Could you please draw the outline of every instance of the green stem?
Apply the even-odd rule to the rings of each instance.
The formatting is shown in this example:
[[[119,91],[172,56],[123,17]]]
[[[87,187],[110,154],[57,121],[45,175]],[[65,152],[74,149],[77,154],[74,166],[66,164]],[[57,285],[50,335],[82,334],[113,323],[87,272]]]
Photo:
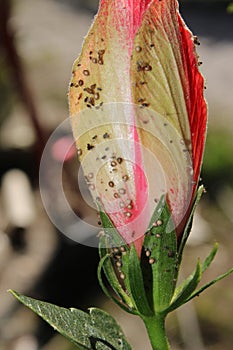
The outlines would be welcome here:
[[[143,320],[147,330],[151,344],[153,350],[170,350],[170,348],[166,334],[165,329],[165,316],[162,314],[157,314],[151,317],[145,317]]]

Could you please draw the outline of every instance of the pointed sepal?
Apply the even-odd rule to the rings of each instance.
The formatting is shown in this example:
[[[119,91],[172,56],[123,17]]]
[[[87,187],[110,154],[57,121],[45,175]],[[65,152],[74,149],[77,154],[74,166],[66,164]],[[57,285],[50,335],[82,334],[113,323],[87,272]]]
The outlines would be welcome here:
[[[181,241],[179,245],[178,254],[178,264],[180,265],[182,258],[183,251],[186,243],[191,231],[192,227],[194,214],[197,206],[205,190],[203,185],[199,187],[197,191],[196,196],[193,203],[192,208],[183,233],[182,236]]]
[[[100,262],[98,268],[98,280],[105,294],[127,312],[132,313],[137,313],[134,303],[128,292],[129,288],[128,287],[129,283],[128,278],[128,270],[130,250],[124,239],[120,236],[117,230],[108,215],[102,211],[100,211],[100,217],[103,227],[103,231],[99,243],[99,248]],[[102,277],[102,271],[103,271],[109,285],[114,294],[111,293],[105,284]]]
[[[231,269],[225,273],[219,276],[215,279],[207,283],[200,288],[196,289],[198,285],[201,280],[202,275],[211,264],[217,252],[218,248],[218,244],[216,242],[210,253],[201,265],[198,259],[196,270],[176,288],[170,305],[166,311],[170,312],[176,309],[182,305],[186,303],[195,297],[200,295],[206,289],[217,282],[226,277],[233,272],[233,269]]]
[[[201,287],[197,290],[193,292],[187,300],[186,302],[190,301],[192,299],[197,296],[198,296],[205,290],[219,281],[233,273],[233,268],[232,268],[226,272],[223,274],[222,274],[216,278],[207,283],[203,286]]]
[[[140,261],[136,250],[134,245],[132,245],[130,250],[129,265],[128,269],[129,279],[129,287],[131,296],[140,315],[145,316],[152,316],[153,314],[153,310],[149,305],[144,284],[142,270],[140,265]]]
[[[171,304],[167,309],[168,310],[165,311],[170,312],[176,309],[185,303],[197,286],[200,281],[202,273],[201,265],[199,260],[198,260],[195,271],[184,281],[181,284],[181,285],[176,288]]]
[[[164,195],[157,206],[150,223],[149,229],[146,234],[143,244],[142,257],[142,269],[147,277],[145,283],[148,290],[148,295],[152,298],[151,302],[155,312],[161,312],[166,309],[169,305],[173,295],[176,283],[177,275],[177,239],[169,208]]]

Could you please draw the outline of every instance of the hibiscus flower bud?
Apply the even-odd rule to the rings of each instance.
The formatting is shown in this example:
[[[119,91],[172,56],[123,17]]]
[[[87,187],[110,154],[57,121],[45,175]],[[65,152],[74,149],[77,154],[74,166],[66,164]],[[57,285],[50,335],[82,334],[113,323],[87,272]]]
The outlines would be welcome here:
[[[196,39],[188,29],[181,18],[176,0],[137,0],[131,1],[121,0],[115,1],[101,0],[98,13],[90,30],[84,41],[82,52],[74,64],[69,94],[70,112],[73,131],[77,146],[79,158],[93,198],[108,215],[122,237],[129,244],[134,241],[139,255],[144,236],[155,207],[161,196],[165,195],[176,229],[177,238],[181,237],[195,196],[199,179],[206,133],[207,109],[203,95],[204,81],[198,67],[198,60],[195,50]]]

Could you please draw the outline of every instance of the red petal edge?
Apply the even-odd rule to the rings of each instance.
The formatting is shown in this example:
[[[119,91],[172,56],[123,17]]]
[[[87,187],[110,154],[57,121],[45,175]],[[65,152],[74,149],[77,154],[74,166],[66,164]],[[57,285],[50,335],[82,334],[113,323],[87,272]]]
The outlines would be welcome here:
[[[195,190],[196,188],[200,173],[203,155],[206,136],[207,122],[207,107],[203,92],[204,88],[204,79],[198,68],[198,61],[194,45],[195,47],[193,36],[184,23],[179,13],[178,14],[178,19],[182,42],[183,60],[186,78],[188,83],[186,89],[189,91],[185,91],[187,109],[188,113],[191,132],[192,148],[192,154],[194,175],[193,176],[196,183]]]

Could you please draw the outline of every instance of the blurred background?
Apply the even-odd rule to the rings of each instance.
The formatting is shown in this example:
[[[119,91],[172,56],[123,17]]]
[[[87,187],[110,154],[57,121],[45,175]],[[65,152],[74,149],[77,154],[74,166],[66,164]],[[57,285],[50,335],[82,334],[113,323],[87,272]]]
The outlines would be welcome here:
[[[0,0],[0,350],[73,350],[72,346],[30,311],[18,303],[7,291],[9,287],[25,294],[66,307],[77,307],[85,310],[90,306],[99,306],[109,311],[120,322],[133,348],[149,350],[150,346],[142,323],[136,318],[125,314],[105,298],[98,285],[96,275],[98,256],[96,249],[74,242],[56,229],[50,221],[41,201],[38,178],[40,159],[47,140],[55,128],[68,117],[67,92],[73,62],[80,52],[83,39],[87,32],[97,8],[96,0]],[[220,249],[212,267],[205,274],[204,282],[211,279],[232,267],[233,241],[233,90],[233,21],[232,6],[229,2],[205,0],[181,2],[181,12],[191,30],[198,36],[201,43],[198,49],[207,86],[206,95],[209,105],[209,129],[202,178],[207,191],[198,208],[190,241],[185,253],[182,275],[186,276],[193,269],[197,257],[205,258],[215,241],[219,241]],[[231,350],[233,342],[233,286],[231,276],[204,293],[201,297],[170,316],[168,320],[169,337],[174,350]],[[76,186],[77,162],[71,157],[64,163],[63,180],[66,194],[80,218],[87,218],[97,223],[96,213],[83,202]],[[55,200],[53,209],[60,215],[63,207]],[[59,162],[59,152],[53,155]]]

